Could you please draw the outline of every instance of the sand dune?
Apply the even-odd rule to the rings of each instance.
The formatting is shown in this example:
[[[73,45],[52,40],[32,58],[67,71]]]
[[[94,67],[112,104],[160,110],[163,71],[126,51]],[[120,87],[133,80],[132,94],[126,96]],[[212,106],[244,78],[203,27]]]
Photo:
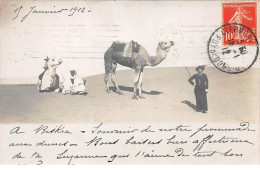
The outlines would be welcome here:
[[[209,111],[206,115],[194,111],[195,99],[192,86],[188,82],[189,75],[184,68],[146,68],[144,72],[143,81],[143,88],[146,99],[132,100],[133,82],[134,72],[131,70],[117,71],[117,81],[124,95],[120,96],[114,92],[107,94],[105,90],[105,85],[103,79],[105,74],[87,77],[87,89],[88,94],[85,96],[76,96],[51,93],[37,93],[37,85],[0,85],[0,122],[3,123],[52,123],[56,122],[61,123],[89,123],[94,122],[119,123],[136,123],[165,122],[169,123],[174,122],[236,122],[245,121],[258,122],[259,112],[259,69],[251,69],[243,73],[234,75],[221,72],[215,68],[208,67],[205,71],[209,79],[209,91],[208,95]],[[189,68],[191,73],[195,73],[194,68]]]

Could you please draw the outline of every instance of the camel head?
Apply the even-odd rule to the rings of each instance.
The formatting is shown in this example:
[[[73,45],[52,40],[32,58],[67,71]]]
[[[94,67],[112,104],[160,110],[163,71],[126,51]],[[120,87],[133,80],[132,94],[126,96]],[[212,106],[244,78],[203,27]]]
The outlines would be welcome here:
[[[158,46],[162,49],[167,52],[169,52],[170,48],[174,45],[174,42],[172,41],[162,41],[158,43]]]
[[[62,59],[58,59],[54,57],[49,58],[48,56],[46,59],[44,59],[46,62],[44,68],[50,68],[48,69],[53,68],[55,68],[53,69],[58,68],[56,67],[62,63]]]

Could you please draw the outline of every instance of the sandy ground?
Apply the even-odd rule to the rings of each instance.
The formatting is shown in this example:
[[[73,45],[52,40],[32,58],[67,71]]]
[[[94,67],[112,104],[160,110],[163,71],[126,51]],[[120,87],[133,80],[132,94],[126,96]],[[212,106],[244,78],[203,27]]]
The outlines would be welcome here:
[[[187,81],[189,77],[185,68],[146,68],[143,77],[143,88],[146,99],[132,100],[134,70],[117,71],[117,81],[124,94],[121,96],[112,91],[109,95],[105,92],[104,74],[87,77],[87,96],[82,96],[64,95],[60,93],[38,93],[36,85],[0,85],[0,122],[3,123],[84,123],[98,122],[115,123],[142,123],[159,122],[163,123],[180,122],[238,122],[243,121],[258,122],[259,118],[259,69],[251,69],[243,73],[234,75],[221,72],[215,68],[207,68],[205,71],[209,79],[209,89],[208,98],[209,112],[206,114],[199,113],[194,110],[195,99],[192,86]],[[191,74],[195,73],[194,68],[189,68]]]

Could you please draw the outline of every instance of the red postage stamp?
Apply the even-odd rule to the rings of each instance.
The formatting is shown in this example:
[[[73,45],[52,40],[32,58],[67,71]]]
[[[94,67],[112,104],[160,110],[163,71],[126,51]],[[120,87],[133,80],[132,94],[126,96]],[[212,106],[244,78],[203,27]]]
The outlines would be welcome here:
[[[223,34],[223,45],[237,44],[244,45],[256,45],[256,42],[255,37],[257,37],[257,3],[255,2],[236,2],[234,3],[223,3],[222,6],[222,11],[223,17],[222,15],[223,21],[223,25],[228,24],[237,24],[244,26],[252,30],[252,32],[256,35],[254,36],[250,36],[248,32],[244,31],[242,27],[237,27],[233,25],[233,29],[231,25],[229,29],[234,30],[229,33],[229,31],[225,30],[225,34]]]

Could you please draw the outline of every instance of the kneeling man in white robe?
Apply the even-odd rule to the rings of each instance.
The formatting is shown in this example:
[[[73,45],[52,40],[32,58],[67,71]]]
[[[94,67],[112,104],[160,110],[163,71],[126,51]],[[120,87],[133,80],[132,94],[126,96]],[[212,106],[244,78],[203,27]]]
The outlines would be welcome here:
[[[70,70],[70,78],[65,80],[64,81],[63,85],[64,87],[62,91],[64,95],[66,94],[70,94],[74,95],[78,94],[81,95],[86,94],[85,89],[86,80],[84,80],[81,78],[77,76],[77,72],[74,68],[73,70]]]

